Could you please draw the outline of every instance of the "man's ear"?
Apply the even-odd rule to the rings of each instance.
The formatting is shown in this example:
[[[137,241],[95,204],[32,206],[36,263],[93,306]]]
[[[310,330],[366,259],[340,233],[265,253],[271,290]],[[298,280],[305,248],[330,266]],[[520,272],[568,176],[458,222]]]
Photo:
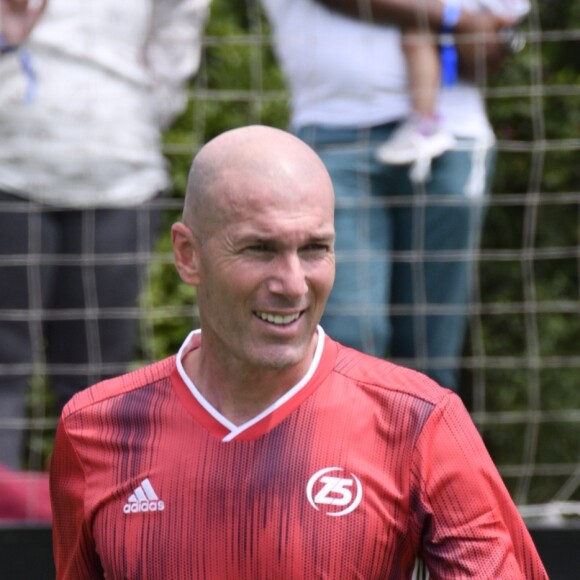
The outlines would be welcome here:
[[[171,229],[172,241],[175,263],[178,272],[182,280],[189,285],[197,286],[200,280],[198,246],[200,245],[189,227],[182,222],[176,222]]]

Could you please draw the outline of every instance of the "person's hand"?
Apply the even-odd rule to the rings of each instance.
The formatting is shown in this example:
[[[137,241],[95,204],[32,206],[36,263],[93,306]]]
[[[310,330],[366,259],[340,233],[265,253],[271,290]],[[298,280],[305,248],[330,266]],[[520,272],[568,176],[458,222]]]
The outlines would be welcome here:
[[[515,24],[514,20],[487,12],[471,12],[464,10],[455,30],[455,40],[459,57],[459,70],[462,77],[475,82],[485,82],[488,75],[496,71],[509,51],[502,32]]]
[[[0,33],[7,44],[13,45],[17,45],[24,41],[34,27],[44,10],[47,0],[0,0]]]

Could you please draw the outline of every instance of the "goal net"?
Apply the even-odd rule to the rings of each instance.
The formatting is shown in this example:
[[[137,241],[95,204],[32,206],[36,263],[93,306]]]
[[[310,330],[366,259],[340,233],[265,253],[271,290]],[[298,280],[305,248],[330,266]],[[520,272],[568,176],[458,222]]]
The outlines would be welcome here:
[[[580,4],[561,0],[532,0],[532,12],[520,29],[526,43],[522,51],[508,57],[500,73],[481,86],[498,141],[498,161],[480,247],[474,258],[476,271],[468,335],[461,363],[461,394],[523,516],[559,522],[570,516],[580,516],[580,289]],[[254,123],[288,127],[288,91],[272,51],[268,26],[257,0],[214,0],[205,37],[201,69],[191,84],[188,107],[165,137],[164,148],[173,174],[174,194],[156,202],[164,209],[164,231],[152,256],[142,300],[132,315],[141,317],[139,353],[135,366],[172,354],[197,320],[194,291],[181,284],[174,270],[168,232],[170,223],[179,217],[191,157],[205,141],[226,129]],[[26,467],[42,468],[49,453],[56,419],[50,410],[50,391],[39,376],[32,391],[29,416],[23,426],[30,433]]]
[[[533,0],[531,13],[519,31],[526,44],[521,51],[507,58],[502,70],[481,87],[498,141],[498,161],[480,248],[475,256],[476,272],[468,336],[462,360],[461,395],[472,414],[507,485],[525,517],[554,521],[580,514],[580,202],[578,158],[580,146],[580,9],[573,3],[551,0]],[[177,186],[182,187],[192,150],[222,130],[249,123],[262,123],[286,128],[288,117],[288,92],[272,52],[268,28],[256,0],[237,2],[215,2],[206,38],[203,67],[192,88],[192,103],[179,128],[167,137],[167,152],[180,171]],[[172,324],[167,317],[152,333],[157,341],[166,335],[160,326]],[[164,317],[163,300],[148,317]],[[165,259],[170,268],[170,254]]]

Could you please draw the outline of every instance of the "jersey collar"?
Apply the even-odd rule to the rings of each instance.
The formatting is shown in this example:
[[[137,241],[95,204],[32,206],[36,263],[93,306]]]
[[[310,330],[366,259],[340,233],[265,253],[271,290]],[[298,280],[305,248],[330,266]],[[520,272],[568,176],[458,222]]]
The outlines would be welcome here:
[[[327,338],[321,326],[317,326],[318,341],[312,362],[304,377],[271,405],[253,418],[240,425],[235,425],[213,407],[201,393],[186,373],[182,362],[186,354],[199,347],[201,343],[201,329],[194,330],[187,337],[178,352],[176,359],[176,367],[177,381],[173,381],[176,392],[190,413],[214,435],[220,438],[225,442],[243,439],[253,439],[267,432],[280,422],[300,404],[320,383],[322,378],[328,374],[334,363],[336,352],[335,343]]]

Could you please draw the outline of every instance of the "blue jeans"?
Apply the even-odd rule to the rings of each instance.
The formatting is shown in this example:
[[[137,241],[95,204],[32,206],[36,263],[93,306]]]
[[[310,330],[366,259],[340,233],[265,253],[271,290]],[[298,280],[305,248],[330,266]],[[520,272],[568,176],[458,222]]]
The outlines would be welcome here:
[[[486,197],[489,191],[495,153],[492,145],[462,140],[456,149],[433,160],[430,178],[423,184],[411,183],[408,166],[389,166],[378,163],[374,157],[375,148],[390,135],[396,123],[365,129],[351,129],[308,126],[295,133],[314,148],[323,160],[332,178],[336,196],[336,243],[337,271],[336,280],[321,324],[327,333],[341,343],[380,357],[386,357],[424,372],[444,386],[457,390],[459,361],[464,343],[475,253],[478,247]]]

